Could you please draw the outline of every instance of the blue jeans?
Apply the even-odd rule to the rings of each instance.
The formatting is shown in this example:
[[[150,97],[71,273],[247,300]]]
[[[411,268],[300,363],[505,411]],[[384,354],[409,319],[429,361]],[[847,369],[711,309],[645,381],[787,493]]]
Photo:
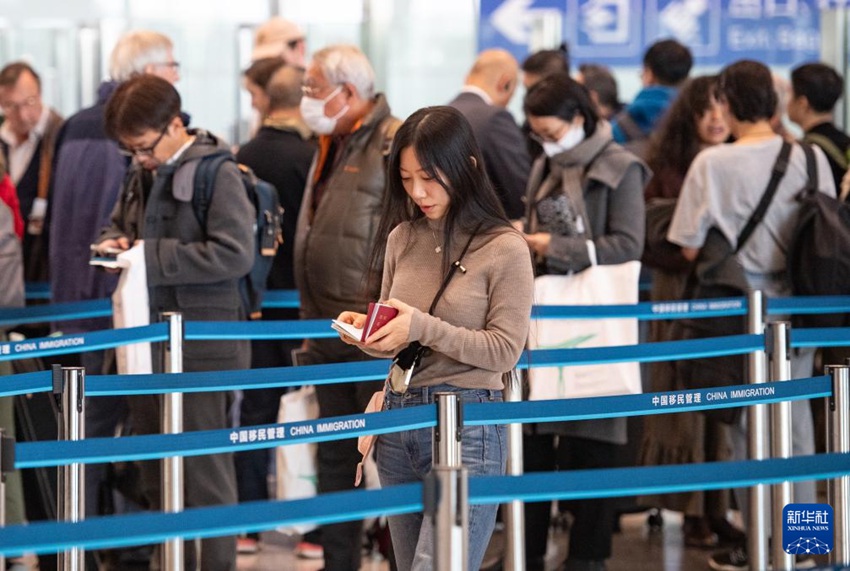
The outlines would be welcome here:
[[[389,486],[420,481],[432,470],[432,429],[420,429],[383,435],[378,438],[375,452],[381,486]],[[433,569],[434,531],[431,519],[426,521],[421,512],[388,517],[398,571],[423,571]],[[484,475],[501,475],[505,473],[506,459],[506,429],[504,425],[490,426],[464,426],[462,434],[462,462],[470,477]],[[502,402],[501,390],[465,389],[447,385],[411,389],[403,395],[387,390],[385,399],[386,409],[397,409],[433,403],[435,392],[457,392],[463,403]],[[497,505],[469,505],[469,570],[479,569],[495,525]]]

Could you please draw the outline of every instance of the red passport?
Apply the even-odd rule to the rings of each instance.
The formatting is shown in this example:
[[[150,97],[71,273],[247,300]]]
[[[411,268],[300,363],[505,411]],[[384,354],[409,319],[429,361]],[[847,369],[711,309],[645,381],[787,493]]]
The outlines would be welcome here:
[[[363,330],[361,341],[364,342],[371,335],[383,327],[384,325],[397,316],[398,310],[392,306],[379,302],[371,302],[368,307],[367,314],[366,324]]]
[[[340,322],[336,320],[332,320],[332,328],[350,337],[356,341],[365,342],[370,335],[378,330],[391,320],[398,314],[398,310],[389,305],[378,302],[370,302],[367,311],[366,322],[363,328],[357,328],[350,324]]]

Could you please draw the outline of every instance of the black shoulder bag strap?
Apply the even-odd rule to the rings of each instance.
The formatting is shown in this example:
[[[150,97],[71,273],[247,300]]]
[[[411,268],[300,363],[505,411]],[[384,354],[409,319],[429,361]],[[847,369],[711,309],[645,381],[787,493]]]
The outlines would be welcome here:
[[[480,224],[469,238],[458,258],[450,267],[428,310],[428,314],[432,314],[443,294],[458,269],[464,274],[467,270],[462,266],[461,262],[477,233],[480,228]],[[393,365],[397,365],[404,370],[408,370],[418,365],[427,348],[418,341],[413,341],[404,349],[397,354],[393,361]]]
[[[806,166],[808,179],[805,188],[805,192],[813,193],[818,191],[819,183],[819,178],[815,154],[812,147],[804,142],[800,144],[806,158]],[[840,193],[840,189],[836,189],[836,199]]]
[[[792,148],[792,144],[786,141],[783,141],[781,150],[774,164],[770,180],[764,193],[758,205],[739,235],[735,246],[734,253],[737,254],[744,246],[756,228],[761,222],[775,194],[779,184],[786,173]]]

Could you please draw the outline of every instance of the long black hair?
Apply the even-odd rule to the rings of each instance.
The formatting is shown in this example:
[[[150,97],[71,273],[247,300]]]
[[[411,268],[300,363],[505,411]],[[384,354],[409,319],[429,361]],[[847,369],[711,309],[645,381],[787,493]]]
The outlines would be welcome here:
[[[511,227],[506,214],[485,171],[482,157],[470,125],[464,116],[454,108],[446,106],[435,106],[421,109],[412,114],[401,126],[394,137],[387,167],[387,181],[381,217],[371,259],[371,269],[379,275],[382,270],[384,253],[388,236],[400,222],[420,220],[424,215],[405,191],[400,174],[401,152],[408,148],[412,148],[423,170],[444,188],[450,199],[443,227],[443,266],[446,271],[452,261],[452,239],[457,231],[462,234],[481,233],[500,227]]]

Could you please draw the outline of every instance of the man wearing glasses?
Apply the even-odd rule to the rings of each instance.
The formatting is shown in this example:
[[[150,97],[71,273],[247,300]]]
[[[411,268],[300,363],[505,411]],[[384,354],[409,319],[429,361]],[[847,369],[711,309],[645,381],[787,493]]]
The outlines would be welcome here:
[[[104,115],[107,134],[117,140],[121,151],[134,159],[123,185],[121,196],[113,212],[111,226],[102,233],[95,248],[101,253],[114,248],[124,250],[138,243],[143,243],[151,317],[154,322],[162,312],[181,311],[185,321],[234,321],[246,319],[238,282],[252,268],[255,212],[246,194],[235,162],[225,162],[218,170],[210,195],[205,224],[200,223],[192,201],[196,189],[195,172],[201,159],[220,150],[220,141],[202,129],[187,130],[180,115],[181,98],[169,81],[146,73],[120,84],[107,104]],[[191,507],[237,503],[236,481],[232,453],[185,457],[185,505]],[[189,342],[184,344],[184,371],[243,370],[250,365],[250,343],[246,340]],[[184,394],[184,431],[227,429],[228,391]],[[235,569],[236,537],[202,539],[200,557],[187,543],[187,569],[194,568],[195,557],[204,571],[231,571]],[[138,434],[160,433],[160,398],[156,395],[142,395],[128,398],[133,427]],[[159,465],[155,462],[141,462],[142,490],[153,509],[161,509]],[[161,368],[161,346],[152,346],[154,370]],[[153,173],[150,185],[143,173]]]
[[[42,101],[40,77],[31,66],[23,62],[13,62],[0,70],[0,104],[5,120],[0,128],[0,144],[7,163],[10,176],[17,189],[22,215],[27,222],[23,245],[23,255],[26,279],[30,281],[46,281],[48,274],[48,230],[45,226],[55,143],[62,119],[56,111],[45,106]]]
[[[386,97],[376,91],[374,71],[366,56],[354,45],[333,45],[316,52],[305,74],[300,110],[303,120],[320,139],[309,175],[296,228],[294,255],[295,280],[301,295],[300,315],[305,319],[333,318],[348,307],[366,307],[369,301],[378,299],[380,279],[364,288],[369,271],[369,256],[374,243],[386,180],[386,158],[400,121],[392,116]],[[351,489],[356,466],[360,459],[355,438],[319,443],[317,451],[318,490],[322,493]],[[350,571],[360,568],[362,521],[324,525],[321,530],[325,571]],[[316,386],[320,417],[331,417],[361,413],[382,383],[368,382]],[[364,360],[368,358],[356,348],[336,339],[308,339],[303,357],[306,365]]]
[[[130,161],[119,153],[117,143],[106,135],[104,116],[105,105],[119,84],[139,74],[150,73],[173,83],[179,80],[178,65],[173,56],[173,43],[166,35],[150,30],[134,30],[122,35],[112,50],[109,63],[109,78],[99,85],[95,104],[81,110],[67,119],[57,137],[54,174],[52,178],[50,212],[50,284],[53,303],[109,298],[115,289],[118,276],[89,265],[90,246],[108,224]],[[127,399],[123,396],[88,398],[86,409],[86,438],[111,437],[128,415]],[[89,517],[102,514],[109,506],[100,504],[107,495],[102,489],[107,478],[108,464],[91,464],[86,469],[86,513]],[[89,374],[115,374],[115,359],[108,359],[106,351],[90,351],[80,354],[80,363]],[[112,318],[66,320],[56,325],[66,334],[75,334],[112,328]],[[105,557],[119,558],[118,549],[100,554]]]

